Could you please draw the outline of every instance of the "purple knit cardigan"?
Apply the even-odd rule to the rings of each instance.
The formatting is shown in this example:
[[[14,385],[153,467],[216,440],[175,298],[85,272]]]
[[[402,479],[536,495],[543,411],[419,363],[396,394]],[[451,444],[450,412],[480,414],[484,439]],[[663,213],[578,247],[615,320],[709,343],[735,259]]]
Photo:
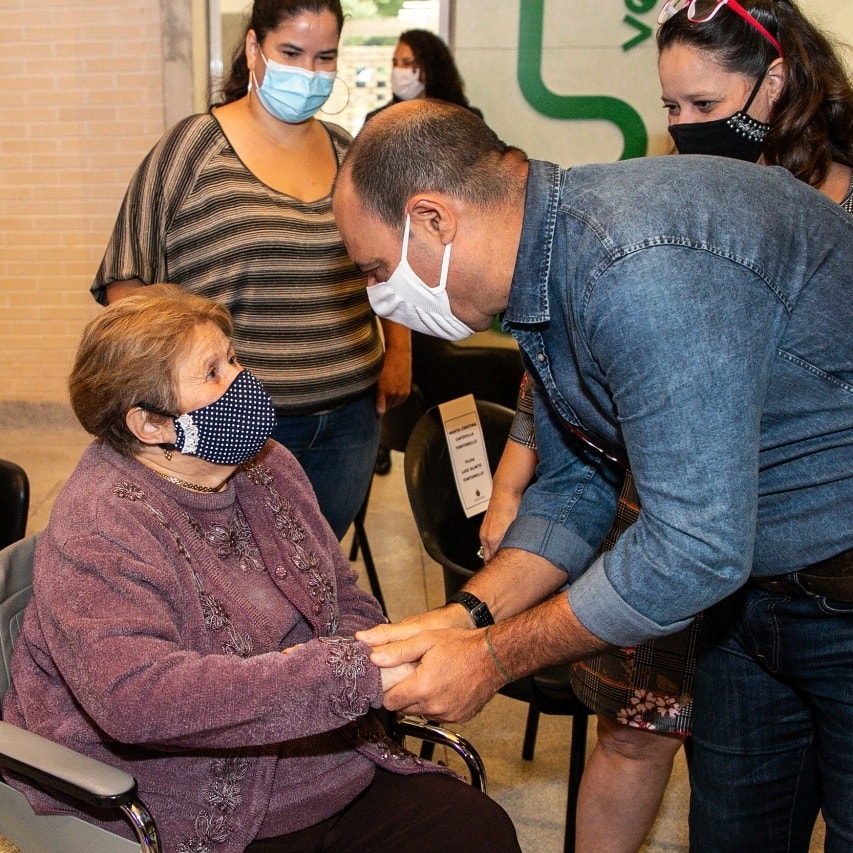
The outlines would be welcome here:
[[[282,833],[309,826],[342,809],[370,783],[376,764],[398,773],[440,770],[401,750],[365,714],[382,703],[379,671],[368,659],[368,648],[352,639],[354,631],[385,620],[375,600],[356,587],[355,577],[319,509],[305,474],[290,453],[271,440],[256,459],[235,474],[224,493],[196,494],[169,483],[144,466],[96,441],[88,448],[55,503],[51,519],[37,546],[33,595],[13,657],[13,681],[2,710],[7,720],[126,770],[137,778],[141,795],[155,816],[168,853],[242,853],[273,807]],[[286,601],[287,625],[272,625],[257,602],[240,593],[242,559],[264,568]],[[16,779],[38,812],[73,812],[70,805]],[[130,837],[126,823],[104,821],[90,812],[86,817]],[[304,644],[285,656],[281,647]],[[223,553],[235,557],[231,571]]]

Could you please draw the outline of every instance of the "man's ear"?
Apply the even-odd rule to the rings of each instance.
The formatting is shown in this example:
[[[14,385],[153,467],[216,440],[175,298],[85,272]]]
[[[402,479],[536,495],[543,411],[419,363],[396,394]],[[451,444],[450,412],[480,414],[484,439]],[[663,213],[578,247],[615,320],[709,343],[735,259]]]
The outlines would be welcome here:
[[[775,60],[769,67],[766,75],[767,95],[771,110],[773,110],[784,88],[787,74],[787,67],[784,59],[780,57]]]
[[[173,444],[176,439],[174,425],[169,417],[150,412],[140,407],[134,407],[127,412],[125,419],[126,425],[128,429],[140,443],[147,445]]]
[[[407,210],[413,225],[417,223],[427,226],[427,232],[433,234],[438,237],[441,243],[445,245],[453,241],[455,237],[458,224],[455,207],[450,199],[435,195],[418,195],[410,199]]]

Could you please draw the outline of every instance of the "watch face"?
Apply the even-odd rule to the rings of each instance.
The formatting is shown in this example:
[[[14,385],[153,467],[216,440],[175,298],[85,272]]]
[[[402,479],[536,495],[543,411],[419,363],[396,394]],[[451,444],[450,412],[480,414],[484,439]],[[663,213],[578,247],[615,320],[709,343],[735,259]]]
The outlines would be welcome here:
[[[486,606],[480,601],[470,612],[477,622],[478,620],[486,616],[487,610]]]

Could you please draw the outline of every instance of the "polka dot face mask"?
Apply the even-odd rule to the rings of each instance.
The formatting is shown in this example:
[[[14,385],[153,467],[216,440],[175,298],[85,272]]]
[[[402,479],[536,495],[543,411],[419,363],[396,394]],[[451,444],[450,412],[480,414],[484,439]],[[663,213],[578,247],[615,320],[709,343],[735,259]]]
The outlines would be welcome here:
[[[231,465],[243,464],[259,452],[275,427],[276,419],[272,401],[257,378],[249,370],[243,369],[223,395],[213,403],[174,419],[176,435],[175,449],[184,454],[196,456],[216,464]]]

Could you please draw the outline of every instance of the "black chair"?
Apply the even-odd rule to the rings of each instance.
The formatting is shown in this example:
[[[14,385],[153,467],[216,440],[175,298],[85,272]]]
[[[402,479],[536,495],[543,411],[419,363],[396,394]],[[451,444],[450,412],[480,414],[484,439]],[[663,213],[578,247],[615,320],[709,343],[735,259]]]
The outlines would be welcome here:
[[[413,383],[417,385],[422,393],[426,408],[472,393],[479,400],[487,400],[514,409],[523,372],[523,367],[517,347],[510,337],[492,331],[459,343],[446,341],[429,335],[412,332],[412,363]]]
[[[446,595],[454,594],[483,563],[477,555],[482,514],[466,519],[458,494],[452,470],[449,451],[439,411],[434,407],[420,419],[409,440],[405,456],[405,477],[410,503],[425,550],[442,567]],[[503,694],[529,703],[522,753],[523,759],[532,760],[540,713],[572,716],[567,808],[564,851],[574,851],[574,844],[578,790],[585,762],[589,709],[577,699],[570,686],[568,665],[545,669],[511,683],[501,690]],[[490,467],[494,471],[505,446],[513,416],[512,410],[493,403],[477,400],[477,407]]]
[[[418,420],[429,408],[467,394],[473,394],[477,399],[491,401],[515,409],[523,368],[517,347],[510,338],[492,332],[477,336],[471,342],[455,343],[412,331],[412,391],[405,403],[388,411],[382,416],[380,443],[391,450],[404,452],[410,435]],[[371,589],[383,610],[387,612],[365,526],[370,490],[367,494],[354,520],[354,533],[349,552],[349,560],[353,562],[361,551]]]
[[[23,468],[13,462],[0,459],[0,549],[21,539],[25,536],[28,514],[30,494],[28,478]]]
[[[0,721],[0,765],[23,775],[45,788],[61,792],[80,802],[102,809],[119,810],[126,815],[137,835],[138,841],[132,841],[70,815],[35,815],[24,795],[0,778],[0,832],[24,851],[59,851],[72,853],[160,853],[155,821],[137,795],[137,786],[133,777],[124,771],[81,754],[7,722]],[[32,595],[33,556],[37,536],[30,536],[0,551],[0,703],[11,682],[10,662],[14,643],[20,631],[24,610]],[[468,740],[461,735],[417,719],[389,715],[381,721],[401,744],[408,736],[452,749],[464,762],[472,785],[486,792],[486,778],[482,760]]]

